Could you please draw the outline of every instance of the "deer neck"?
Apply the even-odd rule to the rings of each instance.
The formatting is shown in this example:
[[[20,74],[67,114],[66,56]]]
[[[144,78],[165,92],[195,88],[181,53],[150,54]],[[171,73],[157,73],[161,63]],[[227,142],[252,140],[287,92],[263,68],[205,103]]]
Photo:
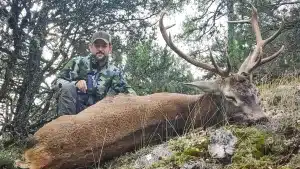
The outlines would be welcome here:
[[[189,118],[187,119],[187,123],[194,123],[194,127],[207,127],[215,125],[221,125],[222,123],[226,118],[226,114],[228,107],[229,104],[227,100],[226,101],[222,94],[215,94],[209,93],[211,94],[204,94],[195,99],[191,105],[191,109],[189,111]]]

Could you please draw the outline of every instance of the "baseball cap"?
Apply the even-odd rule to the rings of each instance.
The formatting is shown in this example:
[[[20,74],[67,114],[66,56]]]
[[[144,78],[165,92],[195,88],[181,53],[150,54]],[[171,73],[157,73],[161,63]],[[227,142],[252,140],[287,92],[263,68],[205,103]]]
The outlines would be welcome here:
[[[101,39],[105,41],[107,43],[111,43],[111,35],[108,33],[104,31],[99,31],[95,33],[94,33],[91,40],[91,43],[94,43],[97,39]]]

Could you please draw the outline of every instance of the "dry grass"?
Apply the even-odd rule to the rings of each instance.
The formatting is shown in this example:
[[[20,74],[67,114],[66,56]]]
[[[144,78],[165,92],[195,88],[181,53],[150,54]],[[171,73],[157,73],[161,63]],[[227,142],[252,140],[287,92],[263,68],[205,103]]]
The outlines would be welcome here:
[[[298,128],[300,125],[300,112],[299,114],[300,108],[300,78],[294,78],[288,77],[290,78],[283,78],[275,80],[267,84],[262,84],[264,85],[259,86],[261,95],[262,102],[262,106],[267,115],[276,123],[282,127],[286,126]]]

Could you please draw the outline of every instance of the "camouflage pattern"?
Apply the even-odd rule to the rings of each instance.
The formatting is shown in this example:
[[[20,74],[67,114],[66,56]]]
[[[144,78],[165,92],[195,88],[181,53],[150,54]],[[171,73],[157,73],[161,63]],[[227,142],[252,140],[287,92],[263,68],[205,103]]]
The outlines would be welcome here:
[[[136,94],[136,93],[127,83],[123,76],[122,71],[113,65],[109,63],[105,64],[100,69],[96,62],[96,59],[91,54],[85,57],[76,57],[70,60],[60,72],[57,77],[69,81],[73,81],[86,80],[89,74],[93,75],[93,89],[87,89],[91,92],[89,94],[93,95],[96,101],[102,100],[105,96],[110,95],[115,95],[119,93]]]

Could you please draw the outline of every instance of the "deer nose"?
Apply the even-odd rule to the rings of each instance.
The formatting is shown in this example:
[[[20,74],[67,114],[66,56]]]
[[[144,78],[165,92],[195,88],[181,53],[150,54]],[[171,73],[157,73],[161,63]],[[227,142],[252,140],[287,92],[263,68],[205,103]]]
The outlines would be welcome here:
[[[270,121],[269,120],[266,116],[261,116],[261,117],[253,119],[249,119],[248,122],[249,125],[258,124],[264,124]]]
[[[270,120],[266,117],[268,116],[263,116],[261,117],[257,119],[256,119],[255,123],[261,124],[264,123],[268,122]]]

